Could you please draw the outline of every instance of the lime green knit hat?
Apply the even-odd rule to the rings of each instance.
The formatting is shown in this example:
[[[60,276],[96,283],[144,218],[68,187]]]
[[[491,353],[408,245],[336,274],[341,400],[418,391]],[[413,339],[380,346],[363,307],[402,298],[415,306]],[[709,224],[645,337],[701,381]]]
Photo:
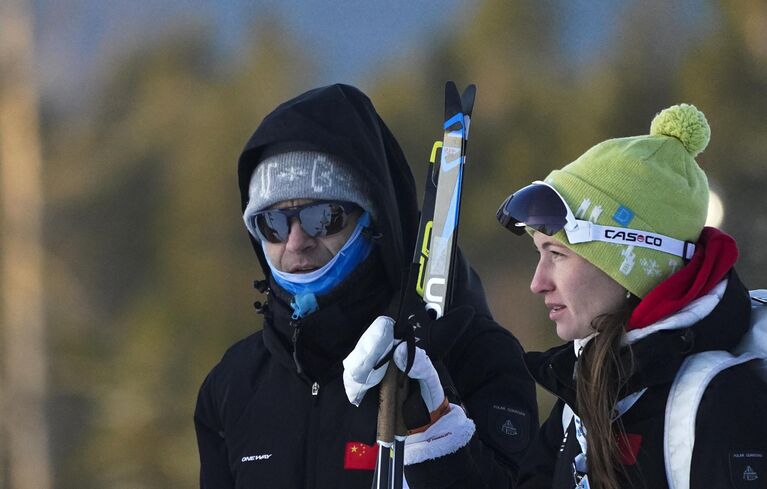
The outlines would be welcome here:
[[[681,104],[664,109],[652,121],[649,135],[612,139],[597,144],[580,157],[560,170],[553,171],[546,179],[565,199],[577,218],[603,225],[624,227],[661,234],[685,241],[697,242],[707,217],[709,190],[706,176],[694,159],[708,145],[710,129],[704,114],[692,105]],[[601,242],[570,244],[564,232],[560,231],[553,237],[602,270],[633,294],[641,298],[684,264],[682,258],[652,249]]]

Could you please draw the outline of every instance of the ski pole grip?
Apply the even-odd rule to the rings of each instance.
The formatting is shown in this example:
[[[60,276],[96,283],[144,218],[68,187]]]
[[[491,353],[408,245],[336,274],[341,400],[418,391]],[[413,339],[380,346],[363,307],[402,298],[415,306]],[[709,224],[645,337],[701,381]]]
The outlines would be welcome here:
[[[403,409],[403,405],[408,395],[409,387],[408,389],[409,383],[407,377],[401,370],[397,369],[396,390],[395,419],[395,436],[407,436],[408,430],[404,420]]]
[[[379,442],[394,443],[395,430],[397,395],[397,380],[399,370],[392,360],[390,360],[386,373],[381,383],[379,398],[379,406],[377,430],[377,439]]]

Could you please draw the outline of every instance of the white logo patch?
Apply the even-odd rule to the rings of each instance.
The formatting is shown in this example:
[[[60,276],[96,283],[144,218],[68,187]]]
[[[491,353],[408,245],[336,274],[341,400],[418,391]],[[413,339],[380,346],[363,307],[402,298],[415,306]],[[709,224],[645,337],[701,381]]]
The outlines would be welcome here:
[[[621,264],[619,270],[621,273],[627,276],[630,274],[635,264],[635,258],[636,256],[633,251],[634,246],[627,246],[621,253],[625,260]]]
[[[670,274],[672,274],[676,272],[679,268],[679,262],[675,260],[669,259],[668,262],[668,266],[670,270]]]
[[[320,158],[316,158],[312,166],[311,181],[311,185],[313,190],[320,193],[326,190],[326,188],[332,186],[333,172],[333,166],[328,162],[326,158],[322,157]]]
[[[658,264],[655,259],[650,260],[643,258],[640,260],[640,264],[648,277],[659,277],[661,274],[661,270]]]
[[[587,198],[583,200],[578,209],[575,213],[575,217],[580,219],[584,219],[585,216],[588,211],[588,210],[591,205],[591,201]]]
[[[282,174],[280,178],[284,180],[287,179],[290,183],[297,180],[302,179],[306,176],[303,168],[291,165],[291,166],[286,168]]]
[[[265,454],[246,456],[242,457],[241,462],[250,462],[254,461],[267,460],[272,457],[273,454],[269,453],[270,454]]]
[[[592,223],[596,223],[601,214],[604,208],[600,205],[596,205],[598,206],[595,206],[590,215],[589,219]]]
[[[518,434],[518,430],[511,421],[507,419],[501,428],[501,431],[507,435],[511,436],[515,436]]]
[[[260,187],[260,192],[266,199],[270,196],[273,189],[271,183],[272,179],[272,175],[277,169],[277,162],[271,162],[266,164],[266,170],[261,174]]]

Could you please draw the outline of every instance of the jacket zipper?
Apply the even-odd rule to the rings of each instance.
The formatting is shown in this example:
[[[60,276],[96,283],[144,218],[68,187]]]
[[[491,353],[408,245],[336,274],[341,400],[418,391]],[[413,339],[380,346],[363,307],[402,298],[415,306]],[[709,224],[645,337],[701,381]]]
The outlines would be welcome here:
[[[292,339],[293,353],[293,358],[296,368],[296,370],[299,376],[303,376],[303,369],[301,364],[298,358],[297,349],[297,345],[300,332],[301,323],[300,318],[296,320],[291,320],[290,325],[293,329]]]
[[[316,466],[316,456],[315,448],[312,443],[307,443],[304,447],[305,458],[306,462],[304,487],[307,489],[314,489],[316,484],[315,478]],[[319,383],[313,380],[311,385],[312,407],[309,413],[307,436],[307,440],[312,441],[317,439],[317,413],[314,412],[317,407],[319,396]],[[300,317],[297,319],[292,319],[289,324],[293,329],[291,340],[293,349],[293,358],[298,376],[305,381],[310,381],[304,374],[303,368],[298,357],[297,347],[302,325]]]
[[[307,451],[307,474],[308,478],[306,484],[306,489],[316,489],[318,482],[318,477],[317,470],[319,453],[318,448],[318,442],[320,438],[320,413],[319,396],[320,384],[316,381],[312,381],[311,390],[312,399],[309,410],[309,417],[307,435],[308,444]]]
[[[300,332],[301,323],[299,318],[298,320],[293,320],[289,323],[293,328],[292,340],[293,348],[293,359],[296,366],[296,370],[299,376],[303,376],[303,369],[301,364],[298,358],[297,351],[297,344]],[[320,386],[318,382],[314,381],[311,387],[311,395],[315,397],[315,404],[316,404]]]

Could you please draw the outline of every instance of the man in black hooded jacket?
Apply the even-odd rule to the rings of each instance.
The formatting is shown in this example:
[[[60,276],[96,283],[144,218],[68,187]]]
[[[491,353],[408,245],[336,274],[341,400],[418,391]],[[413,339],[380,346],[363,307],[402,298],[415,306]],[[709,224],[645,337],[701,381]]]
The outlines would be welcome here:
[[[271,487],[300,488],[370,488],[375,464],[378,387],[373,386],[357,408],[348,402],[344,389],[342,360],[351,352],[361,335],[379,315],[392,315],[415,242],[418,214],[413,176],[400,147],[363,92],[344,84],[314,89],[280,105],[264,119],[241,153],[238,170],[242,209],[265,280],[258,285],[266,295],[263,328],[232,346],[203,382],[197,402],[195,424],[201,461],[200,482],[204,489]],[[449,454],[407,468],[409,487],[511,487],[520,459],[538,425],[534,386],[525,368],[519,342],[492,319],[478,276],[459,253],[455,269],[454,302],[463,312],[441,318],[433,331],[459,331],[450,349],[433,359],[450,401],[461,404],[477,428],[468,444]]]

